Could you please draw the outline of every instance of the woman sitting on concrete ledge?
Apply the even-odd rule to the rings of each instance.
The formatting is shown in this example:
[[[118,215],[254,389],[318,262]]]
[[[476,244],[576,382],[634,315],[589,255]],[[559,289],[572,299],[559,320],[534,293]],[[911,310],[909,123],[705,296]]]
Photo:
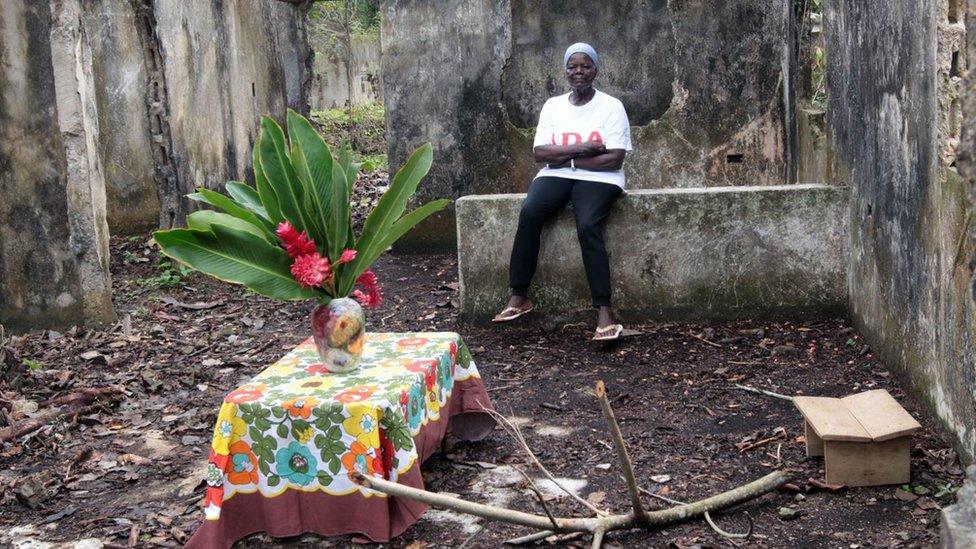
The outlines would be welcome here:
[[[543,225],[562,210],[568,202],[572,202],[583,261],[594,307],[598,309],[598,324],[593,339],[600,341],[620,338],[623,327],[616,323],[611,304],[611,287],[609,262],[603,238],[603,225],[615,200],[623,193],[625,178],[622,168],[626,152],[632,150],[629,120],[622,104],[618,99],[594,89],[593,82],[598,73],[599,58],[590,44],[578,43],[569,47],[564,54],[565,75],[572,91],[549,99],[542,109],[534,141],[535,161],[545,164],[531,184],[521,209],[510,262],[510,278],[511,296],[503,311],[494,317],[493,322],[511,321],[533,310],[534,305],[527,295],[536,268]]]

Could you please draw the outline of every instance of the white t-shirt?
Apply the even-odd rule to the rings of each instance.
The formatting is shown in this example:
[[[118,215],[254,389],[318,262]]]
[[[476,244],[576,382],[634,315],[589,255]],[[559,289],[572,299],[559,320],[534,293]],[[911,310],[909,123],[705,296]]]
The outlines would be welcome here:
[[[569,101],[570,93],[550,98],[542,108],[535,136],[533,147],[551,144],[568,145],[583,141],[598,141],[603,143],[607,150],[615,149],[632,150],[630,127],[628,118],[623,105],[619,100],[596,89],[595,96],[583,106],[575,106]],[[625,188],[625,177],[622,169],[614,171],[594,171],[566,166],[556,169],[545,167],[535,177],[551,176],[609,183]]]

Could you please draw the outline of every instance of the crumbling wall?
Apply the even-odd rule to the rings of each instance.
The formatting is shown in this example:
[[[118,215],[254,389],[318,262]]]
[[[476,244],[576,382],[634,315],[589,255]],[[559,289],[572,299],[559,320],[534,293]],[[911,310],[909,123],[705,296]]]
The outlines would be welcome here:
[[[305,37],[305,8],[277,0],[85,0],[84,23],[91,42],[101,135],[100,148],[105,164],[110,226],[114,232],[130,233],[154,227],[180,224],[189,206],[182,196],[201,184],[215,189],[228,180],[246,179],[250,163],[250,151],[261,115],[269,113],[283,120],[286,106],[306,113],[312,54]]]
[[[631,115],[635,148],[625,163],[631,188],[686,187],[790,183],[792,169],[789,163],[793,118],[790,107],[792,2],[781,0],[626,1],[541,3],[518,0],[473,3],[454,0],[391,0],[384,5],[382,26],[384,91],[391,167],[401,166],[407,155],[426,140],[434,143],[435,165],[419,191],[419,199],[524,191],[538,168],[531,158],[532,136],[539,109],[547,97],[567,91],[561,66],[563,49],[578,40],[591,41],[601,55],[601,69],[596,86],[620,97]],[[449,211],[423,226],[404,247],[453,246],[453,216]]]
[[[315,51],[314,66],[309,102],[312,110],[324,110],[343,107],[347,104],[349,92],[347,85],[346,61],[333,54],[326,45],[313,41],[312,46]],[[352,49],[351,70],[353,76],[352,97],[352,105],[382,102],[381,48],[377,35],[357,35],[352,36],[353,45]]]
[[[106,224],[104,179],[97,147],[99,128],[95,108],[94,83],[91,68],[91,54],[81,21],[81,0],[8,0],[0,3],[0,118],[0,311],[0,324],[15,332],[39,325],[57,327],[75,324],[99,324],[114,321],[108,265],[108,229]]]
[[[976,315],[973,298],[973,243],[966,235],[972,205],[965,184],[952,167],[952,62],[965,63],[951,39],[961,22],[950,22],[947,0],[892,0],[885,2],[862,2],[858,0],[827,0],[825,27],[827,45],[828,113],[836,173],[851,184],[851,239],[848,278],[852,317],[878,353],[929,406],[956,436],[959,448],[971,456],[976,448],[976,342],[972,328]]]

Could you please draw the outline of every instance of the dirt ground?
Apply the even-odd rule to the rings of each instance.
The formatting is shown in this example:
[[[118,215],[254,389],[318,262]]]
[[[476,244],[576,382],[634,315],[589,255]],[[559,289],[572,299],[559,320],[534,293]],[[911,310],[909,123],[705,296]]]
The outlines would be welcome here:
[[[605,547],[932,547],[938,544],[939,508],[952,502],[963,475],[958,459],[939,429],[843,318],[793,322],[660,323],[632,326],[644,333],[606,349],[587,342],[594,316],[581,316],[578,323],[552,328],[532,319],[500,326],[474,326],[458,323],[456,262],[451,256],[384,256],[376,268],[386,294],[385,305],[367,314],[373,331],[451,330],[461,333],[471,349],[498,411],[516,418],[541,460],[589,501],[608,510],[626,511],[628,500],[592,387],[597,380],[605,380],[642,487],[678,500],[691,500],[723,491],[783,468],[796,474],[793,490],[773,493],[715,517],[726,531],[745,531],[748,513],[756,524],[750,540],[730,542],[698,520],[660,531],[609,534]],[[146,236],[112,241],[112,267],[119,323],[104,331],[37,332],[8,340],[0,400],[0,427],[23,419],[35,403],[94,387],[123,386],[125,392],[116,402],[90,408],[73,421],[56,421],[0,447],[0,544],[97,538],[108,546],[180,546],[201,522],[202,480],[212,428],[222,396],[307,337],[310,302],[283,305],[160,262]],[[789,402],[744,392],[734,385],[743,384],[781,393],[837,396],[874,388],[886,388],[926,427],[911,445],[912,485],[836,490],[821,486],[822,460],[804,458],[800,417]],[[530,470],[513,440],[498,429],[483,443],[461,443],[424,464],[427,488],[540,512],[512,465]],[[432,511],[390,547],[498,547],[508,538],[529,533],[528,529]],[[277,541],[258,535],[238,547],[348,546],[350,538],[323,539],[312,536]],[[568,498],[548,495],[548,505],[557,514],[568,515],[587,511]],[[589,547],[589,540],[569,539],[558,544]],[[646,497],[652,509],[662,504]]]

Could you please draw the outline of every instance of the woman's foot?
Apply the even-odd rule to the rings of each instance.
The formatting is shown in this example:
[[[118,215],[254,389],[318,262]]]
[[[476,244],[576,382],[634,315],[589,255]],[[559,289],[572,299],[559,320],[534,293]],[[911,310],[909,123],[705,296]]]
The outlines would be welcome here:
[[[593,340],[598,341],[609,341],[618,339],[623,331],[623,326],[616,323],[612,308],[609,306],[600,306],[598,312],[598,325],[594,335]]]
[[[504,309],[491,320],[497,323],[512,321],[524,315],[533,310],[534,306],[532,302],[527,297],[512,295]]]

